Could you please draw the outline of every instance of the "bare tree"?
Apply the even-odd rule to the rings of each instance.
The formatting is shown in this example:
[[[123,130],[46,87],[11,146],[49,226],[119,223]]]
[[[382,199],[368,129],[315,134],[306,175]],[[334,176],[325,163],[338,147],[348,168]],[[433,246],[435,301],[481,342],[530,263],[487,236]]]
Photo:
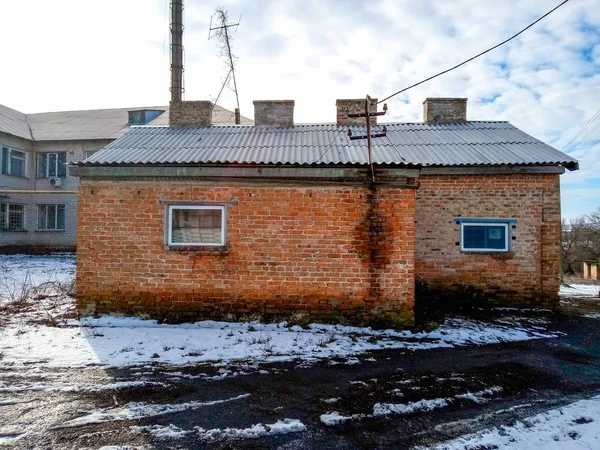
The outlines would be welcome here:
[[[589,261],[600,262],[600,207],[596,211],[588,215],[583,215],[569,221],[563,219],[562,226],[562,265],[564,274],[577,275],[581,274],[584,261]]]

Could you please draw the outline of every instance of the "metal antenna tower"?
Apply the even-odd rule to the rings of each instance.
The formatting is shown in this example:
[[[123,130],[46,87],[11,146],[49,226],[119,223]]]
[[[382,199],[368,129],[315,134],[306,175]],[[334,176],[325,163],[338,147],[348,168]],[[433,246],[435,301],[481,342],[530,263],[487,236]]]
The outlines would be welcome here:
[[[227,30],[230,28],[239,26],[239,22],[234,24],[228,24],[228,13],[222,8],[218,8],[216,11],[218,26],[212,28],[212,15],[209,27],[209,40],[211,37],[215,37],[219,40],[221,47],[222,55],[227,62],[229,70],[226,76],[220,91],[214,102],[216,104],[224,88],[229,85],[230,77],[233,82],[233,90],[235,94],[237,107],[235,109],[235,123],[240,124],[240,118],[239,99],[236,79],[235,74],[235,66],[234,61],[236,59],[232,53],[231,46],[232,38]],[[210,32],[214,32],[212,36]]]

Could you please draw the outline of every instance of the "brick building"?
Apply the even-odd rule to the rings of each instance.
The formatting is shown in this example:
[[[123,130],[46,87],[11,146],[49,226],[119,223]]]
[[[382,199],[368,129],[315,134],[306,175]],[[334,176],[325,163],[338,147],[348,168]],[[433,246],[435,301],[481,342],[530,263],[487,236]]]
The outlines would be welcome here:
[[[156,125],[169,125],[168,107],[126,108],[25,114],[0,104],[0,251],[29,251],[32,247],[52,249],[71,249],[76,246],[77,234],[77,196],[69,192],[77,192],[78,179],[69,173],[67,164],[83,160],[121,136],[133,125],[151,124]],[[218,124],[232,121],[232,112],[216,106],[213,111],[213,121]],[[250,119],[242,118],[242,123],[251,123]]]
[[[373,172],[368,162],[366,143],[349,137],[366,133],[346,112],[364,105],[364,100],[338,100],[337,124],[293,125],[293,101],[255,102],[255,126],[211,126],[209,102],[189,102],[179,111],[171,107],[171,127],[142,127],[133,129],[98,153],[72,168],[80,178],[77,295],[80,311],[143,313],[178,320],[256,313],[265,317],[300,312],[325,320],[343,316],[356,322],[391,321],[409,326],[414,320],[415,293],[430,298],[449,295],[512,306],[555,306],[559,284],[560,213],[559,176],[566,169],[577,170],[577,161],[504,122],[471,122],[466,120],[466,99],[427,99],[424,103],[424,123],[386,124],[386,136],[372,140]],[[382,131],[373,118],[374,132]]]

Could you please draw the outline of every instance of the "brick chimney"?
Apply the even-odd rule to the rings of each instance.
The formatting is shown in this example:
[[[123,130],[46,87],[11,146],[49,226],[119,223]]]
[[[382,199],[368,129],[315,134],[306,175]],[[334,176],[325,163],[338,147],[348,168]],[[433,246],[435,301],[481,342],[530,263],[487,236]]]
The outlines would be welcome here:
[[[294,100],[253,100],[254,108],[254,122],[255,126],[294,127]]]
[[[169,119],[170,127],[175,128],[200,128],[212,126],[212,120],[213,104],[209,101],[171,101],[169,108]]]
[[[351,113],[364,113],[365,107],[365,98],[361,99],[336,99],[336,105],[337,115],[336,124],[342,126],[365,126],[365,120],[363,117],[357,118],[349,118],[347,115],[346,109]],[[373,98],[369,110],[372,112],[377,112],[377,98]],[[370,118],[371,125],[377,125],[377,115]]]
[[[437,124],[465,122],[467,121],[467,98],[427,98],[423,103],[424,107],[423,112],[423,119],[425,123]]]

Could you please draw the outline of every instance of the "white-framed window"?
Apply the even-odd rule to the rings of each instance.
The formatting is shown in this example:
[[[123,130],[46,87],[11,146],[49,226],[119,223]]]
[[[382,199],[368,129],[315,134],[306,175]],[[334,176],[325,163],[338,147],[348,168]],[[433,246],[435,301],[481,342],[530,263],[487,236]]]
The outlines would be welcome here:
[[[5,231],[23,231],[25,222],[25,205],[21,204],[7,203],[0,203],[0,230]]]
[[[507,222],[461,222],[461,251],[468,252],[508,252],[510,249],[510,224]]]
[[[86,159],[90,157],[99,151],[100,150],[88,150],[84,152],[84,159]]]
[[[66,152],[46,152],[37,154],[37,178],[66,177]]]
[[[43,204],[38,206],[38,230],[65,230],[65,204]]]
[[[167,244],[171,246],[224,246],[226,239],[226,207],[218,205],[212,206],[180,205],[168,205]]]
[[[2,146],[2,174],[21,177],[26,177],[27,159],[27,153],[10,147]]]

